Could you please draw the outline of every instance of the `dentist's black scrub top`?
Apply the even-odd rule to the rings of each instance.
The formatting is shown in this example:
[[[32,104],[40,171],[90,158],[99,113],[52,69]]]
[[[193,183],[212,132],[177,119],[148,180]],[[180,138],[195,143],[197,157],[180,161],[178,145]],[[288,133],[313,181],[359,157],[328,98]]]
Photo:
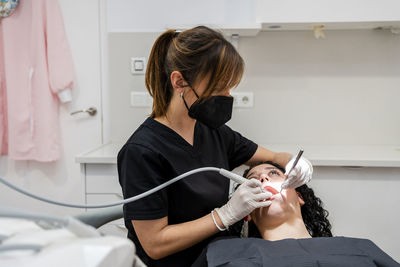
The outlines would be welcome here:
[[[139,194],[155,187],[185,172],[201,167],[216,167],[231,170],[249,160],[254,154],[258,146],[253,142],[245,138],[225,125],[217,129],[212,129],[201,123],[196,121],[194,132],[194,142],[192,146],[173,130],[149,117],[133,134],[119,152],[118,157],[118,168],[119,180],[125,199]],[[168,216],[168,225],[177,224],[197,219],[209,213],[215,208],[223,205],[228,201],[229,185],[229,180],[215,172],[201,172],[183,179],[157,192],[137,201],[124,205],[124,214],[125,224],[128,230],[128,237],[135,243],[138,256],[149,266],[190,266],[199,255],[203,249],[214,236],[187,249],[159,260],[152,260],[145,252],[139,242],[130,220],[152,220]],[[225,230],[219,234],[226,234]]]
[[[193,265],[192,267],[249,267],[253,266],[274,267],[286,267],[290,266],[311,267],[399,267],[400,265],[371,241],[366,239],[343,237],[316,237],[318,238],[295,239],[285,239],[277,241],[270,241],[259,238],[235,238],[221,239],[210,243]]]

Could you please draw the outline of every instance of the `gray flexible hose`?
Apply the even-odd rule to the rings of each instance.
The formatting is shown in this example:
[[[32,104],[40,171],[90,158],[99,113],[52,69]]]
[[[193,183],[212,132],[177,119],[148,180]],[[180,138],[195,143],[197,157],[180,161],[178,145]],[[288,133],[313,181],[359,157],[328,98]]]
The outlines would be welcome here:
[[[195,169],[182,174],[156,187],[145,192],[130,198],[116,202],[104,204],[92,205],[85,205],[66,203],[44,198],[36,195],[27,191],[16,186],[4,179],[5,178],[0,177],[0,182],[15,190],[19,192],[35,199],[57,205],[69,207],[74,208],[102,208],[120,205],[132,202],[147,196],[166,187],[167,186],[195,173],[209,171],[214,171],[218,172],[222,175],[238,183],[243,183],[246,179],[238,175],[223,169],[214,167],[204,167]]]

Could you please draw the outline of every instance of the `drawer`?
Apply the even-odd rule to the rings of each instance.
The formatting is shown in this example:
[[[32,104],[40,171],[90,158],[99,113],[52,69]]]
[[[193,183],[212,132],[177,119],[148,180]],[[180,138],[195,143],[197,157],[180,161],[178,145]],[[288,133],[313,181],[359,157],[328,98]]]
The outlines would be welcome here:
[[[122,194],[122,190],[119,184],[117,168],[117,164],[86,164],[86,193],[113,193]]]

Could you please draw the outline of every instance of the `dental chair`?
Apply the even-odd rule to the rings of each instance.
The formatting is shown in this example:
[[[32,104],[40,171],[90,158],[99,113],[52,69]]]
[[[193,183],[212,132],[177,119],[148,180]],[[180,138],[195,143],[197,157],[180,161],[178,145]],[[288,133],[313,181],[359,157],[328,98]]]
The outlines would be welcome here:
[[[52,266],[65,267],[69,266],[86,267],[104,267],[108,266],[123,267],[143,267],[147,266],[135,255],[135,246],[129,239],[121,237],[102,234],[96,229],[107,223],[123,217],[122,205],[114,207],[91,210],[72,217],[60,217],[44,215],[25,211],[0,207],[0,266],[16,266],[27,267]]]

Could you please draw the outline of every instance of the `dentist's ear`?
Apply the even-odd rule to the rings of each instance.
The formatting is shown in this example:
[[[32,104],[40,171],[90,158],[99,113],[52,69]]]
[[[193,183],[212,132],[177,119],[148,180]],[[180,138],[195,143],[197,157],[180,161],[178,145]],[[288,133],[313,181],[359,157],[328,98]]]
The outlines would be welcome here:
[[[180,93],[184,90],[182,89],[187,86],[187,84],[184,79],[182,75],[179,71],[173,71],[170,76],[171,83],[172,87]]]
[[[298,192],[296,192],[298,197],[300,206],[302,206],[306,203],[305,202],[302,197],[300,193]]]

